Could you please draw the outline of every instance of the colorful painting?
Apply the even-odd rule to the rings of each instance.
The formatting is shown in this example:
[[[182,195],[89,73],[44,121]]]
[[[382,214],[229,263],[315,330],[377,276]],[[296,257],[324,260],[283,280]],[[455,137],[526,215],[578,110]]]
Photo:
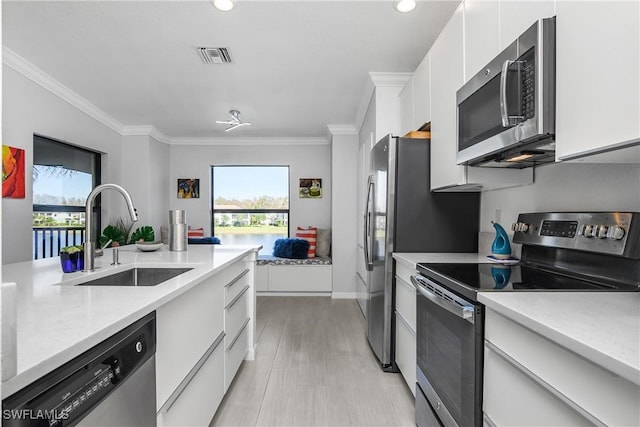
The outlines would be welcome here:
[[[178,187],[177,196],[180,199],[184,199],[199,198],[199,179],[178,179],[177,189]]]
[[[3,198],[25,198],[25,150],[5,145],[2,145],[2,194]]]
[[[322,198],[322,178],[306,178],[300,180],[299,198]]]

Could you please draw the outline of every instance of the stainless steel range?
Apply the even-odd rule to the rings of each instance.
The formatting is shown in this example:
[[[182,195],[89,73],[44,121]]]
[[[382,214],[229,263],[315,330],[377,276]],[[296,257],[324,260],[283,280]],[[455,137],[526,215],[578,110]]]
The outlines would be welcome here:
[[[576,292],[640,292],[640,213],[620,212],[595,212],[587,213],[565,212],[561,213],[536,213],[520,214],[512,228],[514,232],[513,242],[523,244],[521,261],[514,265],[490,263],[455,264],[451,263],[419,264],[417,275],[412,278],[417,290],[417,359],[416,422],[418,426],[482,426],[482,380],[484,325],[484,306],[476,301],[478,292],[531,291]]]

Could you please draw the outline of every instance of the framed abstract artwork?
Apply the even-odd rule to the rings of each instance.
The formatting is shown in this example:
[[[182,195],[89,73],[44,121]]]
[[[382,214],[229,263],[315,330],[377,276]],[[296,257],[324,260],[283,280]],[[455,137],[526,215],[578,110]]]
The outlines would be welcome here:
[[[25,150],[18,148],[5,145],[2,145],[2,194],[3,198],[25,198]]]
[[[177,198],[182,199],[186,199],[199,198],[199,179],[177,179]]]

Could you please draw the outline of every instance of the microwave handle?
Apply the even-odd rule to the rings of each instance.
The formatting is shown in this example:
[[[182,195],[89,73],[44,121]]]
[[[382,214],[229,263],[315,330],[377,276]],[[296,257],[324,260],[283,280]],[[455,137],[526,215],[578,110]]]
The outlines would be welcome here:
[[[502,70],[500,78],[500,109],[502,122],[502,126],[506,128],[512,126],[514,123],[510,119],[515,119],[520,121],[524,118],[521,116],[509,116],[508,113],[507,88],[507,77],[508,71],[510,66],[516,63],[520,64],[522,61],[505,60],[502,66]]]

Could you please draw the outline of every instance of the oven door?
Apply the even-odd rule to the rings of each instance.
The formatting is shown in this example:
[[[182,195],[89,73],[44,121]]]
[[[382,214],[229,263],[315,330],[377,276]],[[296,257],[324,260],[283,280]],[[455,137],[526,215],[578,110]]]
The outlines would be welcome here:
[[[422,275],[415,275],[412,280],[417,289],[417,354],[418,384],[443,426],[482,426],[482,381],[484,309],[482,305],[464,299]]]

